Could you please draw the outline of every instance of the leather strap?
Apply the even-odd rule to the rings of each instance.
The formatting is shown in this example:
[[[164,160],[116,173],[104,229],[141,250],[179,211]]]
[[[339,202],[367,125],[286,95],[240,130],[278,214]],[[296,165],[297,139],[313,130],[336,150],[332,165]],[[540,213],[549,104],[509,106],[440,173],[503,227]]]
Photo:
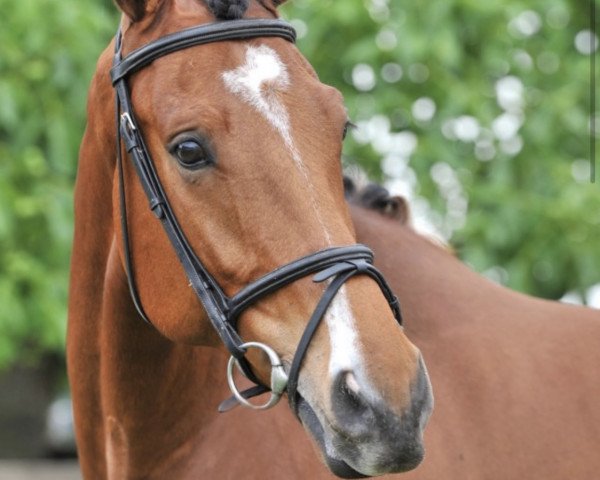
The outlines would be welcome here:
[[[249,399],[261,395],[270,391],[268,387],[261,385],[256,385],[240,392],[244,398]],[[240,405],[236,397],[232,395],[228,398],[220,403],[218,407],[218,413],[225,413]]]
[[[329,306],[337,293],[347,280],[352,276],[352,272],[348,272],[337,276],[328,286],[316,307],[306,327],[296,350],[288,375],[288,384],[287,389],[288,397],[288,401],[293,412],[297,413],[297,401],[298,399],[297,390],[299,374],[302,363],[312,339],[317,329]]]
[[[294,43],[296,39],[296,33],[292,26],[280,20],[272,19],[238,19],[200,25],[171,34],[167,35],[137,49],[115,64],[111,70],[111,76],[113,85],[121,79],[149,64],[156,59],[179,50],[199,45],[230,40],[241,40],[262,37],[280,37]]]
[[[346,260],[367,260],[372,262],[374,253],[367,247],[359,244],[345,247],[331,247],[306,256],[280,267],[248,285],[231,298],[229,305],[231,321],[235,322],[239,314],[252,303],[265,296],[299,279]]]
[[[287,284],[314,271],[320,270],[312,279],[317,283],[332,279],[315,308],[299,342],[288,373],[287,396],[291,408],[297,415],[297,403],[298,399],[297,390],[299,374],[305,356],[315,333],[337,293],[350,277],[360,274],[366,274],[376,280],[391,307],[397,321],[402,326],[402,320],[397,299],[377,269],[371,264],[372,258],[372,252],[367,248],[361,245],[332,248],[297,260],[280,268],[251,284],[234,297],[249,292],[258,291],[265,295],[270,293],[271,289],[262,287],[267,284],[273,274]],[[270,389],[259,385],[240,392],[247,399],[263,394]],[[226,412],[237,406],[237,401],[233,395],[219,405],[219,412]],[[321,254],[334,254],[330,257],[335,263],[328,268],[321,270],[323,259]],[[290,272],[303,272],[294,277],[278,277],[277,272],[286,272],[285,275],[290,275]],[[346,258],[340,261],[336,254],[342,255]],[[360,254],[365,254],[367,259],[360,258]],[[254,302],[258,297],[251,297]]]
[[[180,227],[168,201],[144,141],[139,130],[135,125],[123,79],[116,84],[121,111],[120,133],[148,199],[150,209],[161,222],[181,263],[192,286],[203,305],[211,322],[227,348],[237,358],[243,358],[245,350],[238,348],[242,341],[226,320],[227,298],[215,280],[207,271],[194,253]],[[129,290],[136,292],[135,287]],[[138,298],[137,303],[141,305]]]
[[[128,286],[132,300],[137,311],[140,316],[147,324],[152,325],[144,310],[135,285],[131,251],[127,218],[126,196],[124,174],[121,149],[122,148],[121,141],[120,129],[117,129],[116,155],[119,180],[119,195],[120,217],[121,226],[125,268]],[[119,125],[119,117],[120,111],[118,97],[115,95],[116,101],[115,109],[116,115],[116,124]]]
[[[350,260],[332,266],[314,276],[313,281],[322,282],[333,276],[333,279],[325,291],[313,313],[298,344],[288,375],[288,383],[287,387],[288,399],[291,408],[297,415],[297,391],[298,379],[301,366],[311,341],[321,320],[324,316],[329,306],[342,286],[353,276],[360,274],[367,274],[376,280],[393,311],[396,319],[401,326],[402,324],[399,308],[393,308],[398,306],[398,302],[385,281],[381,283],[377,280],[382,274],[371,264],[364,260]]]

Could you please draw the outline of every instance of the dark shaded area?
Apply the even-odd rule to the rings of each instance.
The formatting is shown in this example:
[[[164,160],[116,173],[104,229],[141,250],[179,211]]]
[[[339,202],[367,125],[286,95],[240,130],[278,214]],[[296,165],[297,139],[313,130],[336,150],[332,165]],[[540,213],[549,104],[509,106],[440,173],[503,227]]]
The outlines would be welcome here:
[[[45,357],[39,366],[33,367],[18,365],[0,374],[0,458],[25,458],[57,456],[62,456],[64,452],[54,451],[46,439],[46,418],[48,407],[64,386],[64,363],[57,357]]]

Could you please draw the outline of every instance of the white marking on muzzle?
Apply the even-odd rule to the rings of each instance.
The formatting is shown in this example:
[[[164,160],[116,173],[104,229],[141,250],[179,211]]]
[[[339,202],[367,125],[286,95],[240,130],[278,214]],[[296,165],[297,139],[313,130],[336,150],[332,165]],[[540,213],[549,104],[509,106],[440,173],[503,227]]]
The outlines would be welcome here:
[[[286,66],[274,50],[265,45],[247,47],[245,63],[237,68],[223,73],[222,77],[227,88],[260,113],[280,135],[286,148],[306,183],[306,193],[310,200],[315,216],[321,227],[328,245],[332,246],[332,240],[318,208],[316,190],[310,179],[309,172],[293,139],[288,112],[279,96],[288,89],[291,82]],[[329,331],[331,346],[331,353],[329,367],[330,375],[334,376],[341,371],[358,369],[362,363],[360,356],[353,315],[344,285],[340,290],[331,305],[325,318]]]
[[[362,361],[358,345],[358,340],[356,331],[354,325],[354,319],[352,310],[347,295],[346,288],[344,285],[339,291],[329,308],[325,318],[329,331],[331,347],[331,352],[329,364],[329,372],[332,379],[343,371],[354,372],[357,376],[361,369]]]

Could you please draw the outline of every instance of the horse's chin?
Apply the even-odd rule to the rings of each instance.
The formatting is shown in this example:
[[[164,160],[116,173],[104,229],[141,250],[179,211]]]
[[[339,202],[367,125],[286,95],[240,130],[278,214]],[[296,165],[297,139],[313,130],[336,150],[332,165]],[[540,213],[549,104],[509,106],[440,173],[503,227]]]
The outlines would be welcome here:
[[[328,454],[325,442],[325,433],[321,423],[313,409],[305,399],[299,396],[298,405],[298,414],[304,426],[311,434],[321,450],[325,462],[332,473],[341,478],[351,479],[358,478],[366,478],[370,475],[365,475],[357,471],[349,465],[343,460],[333,457]]]

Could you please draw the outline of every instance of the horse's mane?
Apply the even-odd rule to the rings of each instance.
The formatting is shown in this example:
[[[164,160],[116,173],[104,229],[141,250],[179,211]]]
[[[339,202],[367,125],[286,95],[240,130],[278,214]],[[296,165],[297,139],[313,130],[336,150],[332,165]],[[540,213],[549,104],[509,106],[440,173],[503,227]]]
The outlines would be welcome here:
[[[243,17],[249,5],[249,0],[205,0],[208,6],[217,18],[225,20],[238,19]]]
[[[223,20],[230,20],[239,19],[243,17],[249,5],[249,0],[205,0],[208,6],[215,16],[217,18]],[[286,0],[258,0],[259,3],[268,10],[272,11]]]

